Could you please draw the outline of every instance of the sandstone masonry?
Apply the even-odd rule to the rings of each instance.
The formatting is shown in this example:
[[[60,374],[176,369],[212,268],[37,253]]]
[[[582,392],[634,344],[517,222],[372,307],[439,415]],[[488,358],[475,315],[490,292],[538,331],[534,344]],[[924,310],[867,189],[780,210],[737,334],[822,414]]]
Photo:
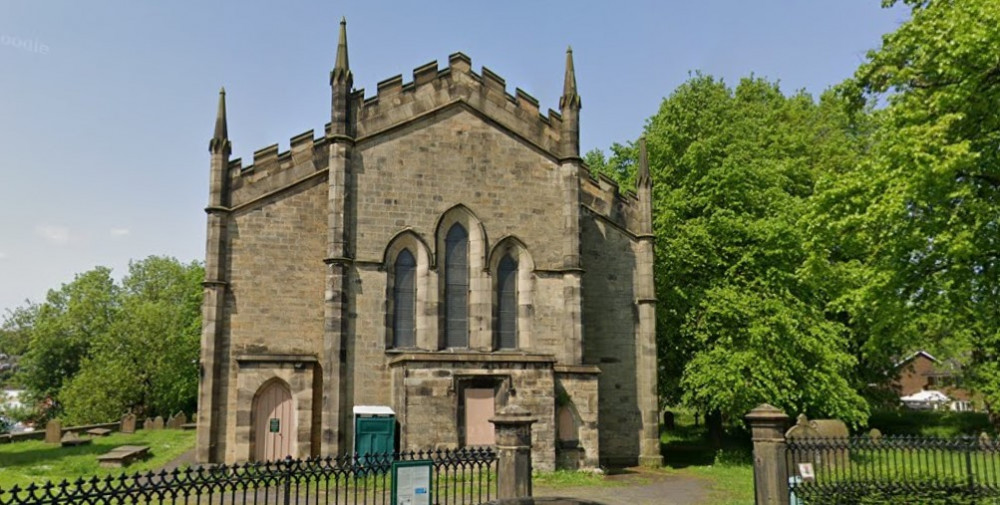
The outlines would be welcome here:
[[[564,89],[559,112],[540,113],[538,101],[520,89],[508,95],[504,80],[486,68],[474,73],[468,56],[453,53],[444,69],[433,63],[416,68],[408,84],[399,75],[381,82],[374,97],[352,88],[344,21],[331,77],[331,121],[321,137],[310,131],[292,138],[287,153],[273,145],[255,152],[250,166],[230,158],[224,90],[220,93],[218,117],[212,139],[197,454],[201,462],[231,462],[259,458],[272,437],[288,437],[291,456],[337,455],[354,449],[353,406],[388,406],[396,413],[400,449],[452,448],[493,436],[485,418],[509,404],[532,412],[533,467],[542,469],[659,462],[650,180],[643,155],[637,194],[620,194],[612,181],[592,177],[579,157],[579,108],[572,52],[567,51]]]

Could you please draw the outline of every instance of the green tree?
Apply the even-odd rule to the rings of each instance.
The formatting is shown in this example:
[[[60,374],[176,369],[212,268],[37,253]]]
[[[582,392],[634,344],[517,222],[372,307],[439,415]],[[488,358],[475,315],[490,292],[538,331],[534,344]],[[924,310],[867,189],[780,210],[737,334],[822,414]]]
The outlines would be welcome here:
[[[94,341],[89,357],[83,363],[79,373],[69,381],[59,395],[67,422],[76,423],[97,422],[118,417],[125,411],[130,410],[140,415],[167,415],[182,410],[189,412],[194,410],[196,402],[203,268],[197,263],[183,264],[172,258],[154,257],[130,263],[128,275],[123,279],[120,294],[121,311],[106,333]]]
[[[38,305],[26,300],[25,305],[12,309],[7,309],[0,326],[0,352],[13,356],[23,355],[27,350],[30,342],[31,332],[38,310]]]
[[[594,149],[584,154],[584,161],[594,176],[603,175],[618,183],[622,190],[635,189],[636,163],[638,156],[637,147],[631,142],[625,145],[615,142],[610,147],[610,156],[606,157],[600,149]]]
[[[862,355],[873,363],[886,363],[887,355],[921,347],[945,349],[956,354],[966,350],[968,384],[984,393],[992,406],[1000,405],[1000,275],[1000,115],[1000,29],[1000,3],[992,0],[905,1],[912,8],[912,18],[884,38],[882,44],[841,88],[857,117],[874,120],[874,136],[861,162],[822,181],[816,209],[817,226],[840,238],[817,248],[825,251],[811,266],[843,281],[834,308],[847,313],[862,343]]]
[[[32,399],[39,401],[56,398],[64,383],[79,371],[81,363],[89,354],[92,343],[107,333],[119,310],[117,287],[110,275],[110,268],[98,267],[87,272],[77,275],[72,282],[62,285],[59,290],[49,290],[45,302],[37,306],[30,332],[31,336],[28,349],[21,362],[19,377]]]
[[[849,378],[855,365],[844,324],[825,313],[825,293],[804,270],[807,259],[803,221],[818,173],[853,159],[856,154],[843,108],[831,94],[816,103],[806,93],[784,96],[776,84],[749,77],[733,89],[712,77],[696,75],[666,98],[645,128],[654,187],[654,226],[657,239],[655,274],[658,300],[658,339],[661,400],[666,403],[682,402],[697,409],[737,419],[762,401],[793,411],[835,416],[854,422],[864,421],[868,409]],[[610,159],[588,152],[587,161],[593,171],[610,175],[627,188],[634,177],[634,148],[631,144],[615,149]]]

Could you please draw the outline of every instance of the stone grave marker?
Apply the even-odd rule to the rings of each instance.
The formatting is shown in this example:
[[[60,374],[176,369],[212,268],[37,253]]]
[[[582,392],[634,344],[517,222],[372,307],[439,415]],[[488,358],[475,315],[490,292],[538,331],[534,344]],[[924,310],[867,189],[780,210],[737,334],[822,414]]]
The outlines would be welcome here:
[[[166,427],[172,429],[180,429],[182,425],[187,422],[186,416],[183,412],[179,412],[169,418],[166,423]]]
[[[93,439],[87,438],[80,438],[76,432],[72,431],[68,431],[60,440],[61,445],[64,447],[76,446],[81,445],[86,445],[91,443]]]
[[[165,424],[164,420],[162,416],[157,416],[155,419],[154,417],[152,429],[156,430],[157,429],[163,429],[165,425]]]
[[[850,435],[847,425],[843,421],[835,419],[818,419],[811,421],[810,424],[815,428],[818,433],[818,436],[826,438],[848,438]]]
[[[120,433],[130,434],[136,432],[136,416],[132,413],[127,413],[122,419],[120,425]]]
[[[663,425],[664,429],[671,430],[675,429],[675,414],[671,411],[663,411]]]
[[[143,429],[145,430],[149,430],[154,429],[154,423],[152,419],[147,417],[144,422],[143,425]]]
[[[62,436],[62,429],[61,422],[56,419],[52,419],[46,424],[45,443],[57,444],[61,442]]]

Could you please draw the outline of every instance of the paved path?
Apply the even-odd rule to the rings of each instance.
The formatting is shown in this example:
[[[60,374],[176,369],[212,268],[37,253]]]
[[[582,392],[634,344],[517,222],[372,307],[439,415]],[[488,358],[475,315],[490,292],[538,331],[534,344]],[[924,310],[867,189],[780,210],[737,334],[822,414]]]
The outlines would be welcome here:
[[[188,466],[196,466],[196,449],[191,449],[164,465],[163,470],[169,471],[178,468]]]
[[[567,487],[551,488],[534,485],[533,496],[555,496],[570,497],[599,502],[608,505],[701,505],[709,503],[708,481],[690,476],[671,475],[639,468],[633,468],[622,474],[607,476],[609,480],[614,481],[621,485],[609,486]]]

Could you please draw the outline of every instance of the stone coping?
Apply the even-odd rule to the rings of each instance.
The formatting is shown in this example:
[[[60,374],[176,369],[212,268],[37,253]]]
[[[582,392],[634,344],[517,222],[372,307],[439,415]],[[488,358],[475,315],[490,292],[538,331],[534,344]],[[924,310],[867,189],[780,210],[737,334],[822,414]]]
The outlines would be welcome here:
[[[556,361],[555,356],[547,354],[538,354],[503,352],[491,352],[487,353],[442,351],[436,352],[402,352],[390,359],[389,366],[395,366],[412,362],[447,363],[466,363],[470,362],[481,363],[535,363],[545,365],[553,365]],[[389,352],[390,357],[395,353]]]
[[[293,362],[318,363],[318,359],[315,355],[297,354],[241,354],[236,356],[236,362],[266,362],[270,363],[283,362]]]
[[[597,375],[601,373],[601,371],[599,367],[595,365],[575,365],[557,364],[552,367],[555,373],[575,374],[590,374]]]

